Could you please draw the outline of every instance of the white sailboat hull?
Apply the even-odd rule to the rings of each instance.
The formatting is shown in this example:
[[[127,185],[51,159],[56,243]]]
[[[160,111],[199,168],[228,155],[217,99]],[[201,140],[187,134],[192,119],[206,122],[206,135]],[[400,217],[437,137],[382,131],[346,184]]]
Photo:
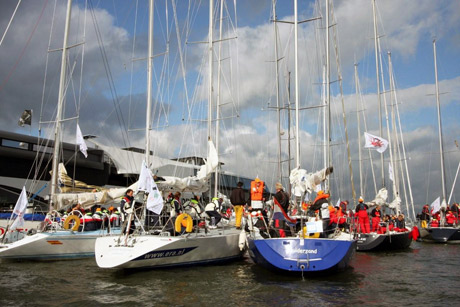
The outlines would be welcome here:
[[[101,230],[96,231],[80,232],[65,231],[47,232],[42,232],[27,236],[22,239],[12,243],[0,244],[0,259],[27,260],[54,260],[71,259],[88,258],[94,256],[94,248],[96,239],[108,233]]]
[[[96,240],[95,251],[96,261],[99,267],[104,268],[143,268],[148,267],[153,268],[177,266],[185,266],[199,264],[207,264],[227,261],[241,257],[244,252],[239,249],[240,231],[234,230],[228,230],[224,232],[220,230],[213,230],[207,234],[202,233],[179,236],[145,235],[135,236],[129,236],[127,242],[125,237],[115,236],[101,237]]]

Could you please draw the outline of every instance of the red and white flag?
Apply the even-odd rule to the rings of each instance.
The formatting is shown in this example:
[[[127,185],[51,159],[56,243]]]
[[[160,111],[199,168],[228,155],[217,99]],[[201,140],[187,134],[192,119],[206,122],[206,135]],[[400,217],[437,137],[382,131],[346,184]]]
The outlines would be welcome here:
[[[388,141],[380,137],[364,132],[365,140],[366,142],[364,147],[366,148],[370,148],[375,149],[380,153],[382,153],[387,149],[388,145]]]

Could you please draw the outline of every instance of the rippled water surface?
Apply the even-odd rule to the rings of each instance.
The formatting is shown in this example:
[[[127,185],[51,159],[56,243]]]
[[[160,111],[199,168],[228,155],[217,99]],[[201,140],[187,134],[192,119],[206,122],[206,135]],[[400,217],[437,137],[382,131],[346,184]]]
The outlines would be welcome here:
[[[336,275],[311,279],[276,275],[257,266],[248,258],[225,265],[141,271],[116,271],[99,269],[93,259],[55,262],[0,262],[0,306],[96,306],[106,305],[129,306],[324,306],[331,305],[352,306],[363,305],[388,306],[460,306],[460,245],[440,245],[414,242],[408,251],[381,253],[356,253],[349,270]]]

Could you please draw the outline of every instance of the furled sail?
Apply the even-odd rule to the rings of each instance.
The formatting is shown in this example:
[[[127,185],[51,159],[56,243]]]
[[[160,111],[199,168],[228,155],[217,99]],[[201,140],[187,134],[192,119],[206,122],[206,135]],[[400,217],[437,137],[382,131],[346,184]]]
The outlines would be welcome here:
[[[329,174],[333,172],[333,167],[328,167],[314,173],[309,173],[304,169],[296,168],[291,171],[290,176],[290,182],[295,196],[302,196],[306,191],[311,192],[315,190],[317,185],[318,185],[325,180]]]
[[[386,201],[388,197],[388,192],[386,188],[381,188],[377,194],[374,200],[367,202],[367,204],[369,207],[378,206],[376,205],[384,206],[386,205]]]

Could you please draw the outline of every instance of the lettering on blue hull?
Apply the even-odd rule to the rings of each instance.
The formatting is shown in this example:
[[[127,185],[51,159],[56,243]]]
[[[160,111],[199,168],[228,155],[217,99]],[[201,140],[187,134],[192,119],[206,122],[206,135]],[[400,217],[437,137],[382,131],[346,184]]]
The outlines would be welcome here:
[[[168,250],[159,251],[151,252],[145,254],[133,260],[139,260],[154,259],[165,258],[170,257],[181,256],[195,249],[197,247],[190,247],[188,248],[184,248]]]
[[[316,249],[298,249],[294,250],[295,253],[300,254],[317,254],[318,252],[318,250]]]

